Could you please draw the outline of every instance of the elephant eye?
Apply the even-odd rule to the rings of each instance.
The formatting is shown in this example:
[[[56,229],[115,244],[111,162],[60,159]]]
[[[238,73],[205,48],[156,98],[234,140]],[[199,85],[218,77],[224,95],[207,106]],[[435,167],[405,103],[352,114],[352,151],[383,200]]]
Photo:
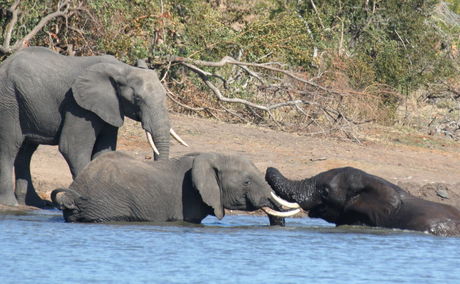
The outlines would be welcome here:
[[[321,197],[324,199],[328,197],[329,193],[329,189],[327,186],[325,187],[321,190]]]
[[[252,182],[248,179],[244,181],[243,184],[245,186],[249,186],[251,183]]]
[[[134,95],[133,98],[133,99],[135,103],[139,103],[141,100],[141,99],[138,95]]]

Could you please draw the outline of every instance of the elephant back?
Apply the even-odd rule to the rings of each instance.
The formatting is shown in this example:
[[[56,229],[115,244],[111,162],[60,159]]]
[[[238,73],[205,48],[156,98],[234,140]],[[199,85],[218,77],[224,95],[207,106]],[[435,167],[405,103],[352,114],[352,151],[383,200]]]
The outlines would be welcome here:
[[[190,169],[193,158],[189,157],[185,161],[175,160],[170,160],[150,162],[141,161],[121,152],[114,151],[105,153],[99,156],[89,164],[77,177],[69,188],[84,197],[85,201],[80,204],[84,209],[85,214],[84,218],[90,222],[127,221],[166,221],[182,219],[182,186],[185,174]],[[172,208],[175,210],[164,210],[164,208]]]

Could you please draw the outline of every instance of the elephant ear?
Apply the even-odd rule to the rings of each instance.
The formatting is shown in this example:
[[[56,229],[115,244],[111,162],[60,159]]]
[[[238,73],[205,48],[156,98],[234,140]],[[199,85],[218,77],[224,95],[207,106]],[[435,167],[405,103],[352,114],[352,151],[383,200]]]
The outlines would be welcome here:
[[[214,209],[214,214],[218,219],[222,219],[224,215],[224,209],[221,200],[221,192],[218,181],[218,170],[215,164],[216,157],[211,154],[199,154],[194,160],[192,168],[192,181],[195,187],[201,195],[203,201]]]
[[[74,81],[71,88],[75,100],[79,106],[94,113],[107,123],[116,127],[120,127],[123,123],[124,116],[117,94],[117,83],[125,83],[126,78],[122,76],[120,67],[112,63],[99,63],[89,67]]]
[[[401,199],[399,193],[393,186],[393,185],[384,180],[374,176],[369,175],[363,178],[362,189],[355,195],[348,200],[344,208],[346,213],[357,213],[366,216],[372,224],[377,226],[384,225],[388,217],[392,215],[394,211],[398,209],[401,204]]]

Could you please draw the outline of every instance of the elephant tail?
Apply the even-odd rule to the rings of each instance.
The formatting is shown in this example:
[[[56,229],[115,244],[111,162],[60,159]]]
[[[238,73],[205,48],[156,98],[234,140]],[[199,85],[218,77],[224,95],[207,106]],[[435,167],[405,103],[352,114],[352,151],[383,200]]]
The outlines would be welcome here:
[[[78,207],[76,203],[76,200],[80,198],[82,196],[77,192],[76,191],[69,189],[60,188],[53,190],[51,194],[51,199],[55,207],[61,210],[71,209],[78,209]]]

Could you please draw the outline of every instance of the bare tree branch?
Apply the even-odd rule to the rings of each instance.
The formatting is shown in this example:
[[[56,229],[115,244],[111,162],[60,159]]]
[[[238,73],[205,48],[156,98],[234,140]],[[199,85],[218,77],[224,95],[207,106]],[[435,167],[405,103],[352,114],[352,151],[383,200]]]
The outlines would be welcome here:
[[[330,133],[343,133],[347,138],[359,143],[359,138],[353,133],[356,129],[355,125],[361,124],[347,117],[345,112],[341,111],[344,98],[355,98],[368,94],[350,91],[344,93],[321,85],[311,80],[305,79],[292,71],[284,69],[279,64],[265,63],[251,63],[239,61],[226,55],[218,62],[198,60],[174,56],[153,58],[153,64],[167,66],[166,72],[170,71],[171,66],[180,64],[198,75],[206,87],[208,87],[215,100],[209,101],[210,105],[217,103],[217,114],[226,112],[242,121],[259,123],[270,119],[279,129],[287,126],[297,130],[312,127],[321,131],[309,131],[311,135]],[[193,108],[181,103],[177,96],[172,97],[168,95],[174,103],[186,109],[194,111],[209,111],[209,108]],[[240,68],[232,68],[225,71],[226,76],[217,75],[212,69],[232,65]],[[247,108],[229,107],[225,104],[243,105]],[[182,88],[185,81],[176,83]],[[236,97],[226,94],[242,94]],[[201,66],[212,68],[203,70]],[[274,111],[283,107],[287,109]],[[217,77],[217,81],[212,79]],[[217,118],[214,114],[210,114]]]
[[[306,84],[321,90],[325,92],[334,94],[339,95],[343,95],[342,93],[331,89],[326,88],[318,84],[306,79],[301,78],[289,71],[271,66],[271,64],[267,63],[251,63],[238,61],[233,58],[229,56],[223,57],[220,61],[216,62],[205,61],[199,60],[195,60],[188,58],[182,57],[172,56],[167,59],[174,63],[180,63],[188,67],[192,66],[190,64],[211,67],[222,67],[227,64],[243,66],[260,68],[271,71],[284,74],[292,79]],[[206,73],[210,76],[211,74],[204,71],[201,72]],[[196,65],[192,67],[197,68]],[[185,64],[189,63],[188,66]]]
[[[324,31],[325,27],[322,21],[321,16],[319,13],[319,12],[313,0],[310,1],[315,12],[319,20],[319,22],[321,26],[321,27]]]
[[[11,13],[10,20],[8,24],[6,26],[4,34],[4,41],[3,46],[0,46],[0,52],[6,53],[10,53],[8,52],[4,52],[9,50],[10,48],[10,43],[13,30],[17,22],[19,10],[17,8],[20,3],[21,0],[16,0],[10,7],[8,10],[9,13]],[[4,49],[5,51],[2,50]]]
[[[219,106],[227,112],[236,117],[242,121],[246,122],[244,123],[249,123],[249,121],[242,116],[237,114],[236,112],[230,110],[224,106],[220,103],[219,102]]]
[[[43,17],[35,27],[26,35],[22,39],[18,39],[15,43],[11,44],[12,35],[16,24],[18,19],[18,15],[20,12],[19,5],[22,0],[16,0],[9,9],[9,11],[11,14],[11,18],[5,29],[4,36],[4,41],[0,48],[0,54],[10,54],[24,47],[28,46],[29,41],[52,20],[58,17],[69,17],[73,15],[76,11],[81,9],[82,4],[75,8],[70,8],[70,0],[60,0],[55,11]]]
[[[261,110],[268,112],[271,115],[270,111],[277,108],[288,106],[297,106],[300,104],[315,104],[311,102],[303,100],[294,100],[265,106],[253,103],[243,99],[237,98],[231,98],[225,97],[222,93],[209,79],[209,77],[216,77],[220,79],[225,83],[225,79],[215,74],[204,71],[193,64],[211,67],[221,67],[227,64],[237,65],[242,67],[248,74],[257,78],[260,82],[264,82],[259,76],[245,67],[257,67],[284,74],[296,80],[310,85],[327,92],[336,93],[336,92],[327,89],[313,82],[301,78],[288,71],[273,67],[268,64],[249,63],[238,61],[228,56],[224,57],[218,62],[214,62],[197,60],[181,57],[171,56],[167,62],[173,62],[180,63],[193,71],[199,75],[205,83],[212,91],[220,101],[231,103],[237,103],[242,104]]]
[[[193,111],[197,112],[200,111],[205,111],[206,109],[202,107],[201,108],[197,108],[191,107],[182,103],[176,99],[171,91],[167,90],[167,95],[173,102],[177,104],[183,108]]]
[[[203,70],[193,65],[185,63],[183,63],[181,64],[187,67],[197,73],[201,75],[199,76],[203,76],[207,78],[210,77],[215,77],[220,79],[225,85],[227,84],[226,80],[222,77],[216,74],[210,73]]]
[[[270,115],[270,111],[274,109],[286,106],[294,106],[300,104],[311,104],[311,102],[300,100],[286,101],[288,102],[279,103],[266,106],[261,105],[253,103],[243,99],[237,98],[230,98],[223,96],[221,92],[215,85],[211,83],[207,77],[203,77],[202,79],[204,80],[205,84],[209,87],[219,100],[224,102],[231,103],[237,103],[245,105],[261,110],[268,112]]]

